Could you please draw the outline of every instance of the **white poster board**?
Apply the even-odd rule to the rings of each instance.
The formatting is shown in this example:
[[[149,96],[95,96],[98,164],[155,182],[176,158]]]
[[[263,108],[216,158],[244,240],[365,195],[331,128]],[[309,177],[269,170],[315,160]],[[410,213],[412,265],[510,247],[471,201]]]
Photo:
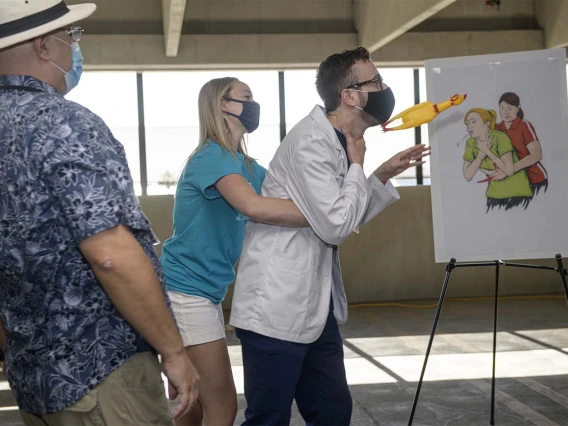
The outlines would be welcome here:
[[[568,257],[568,122],[566,64],[565,48],[525,52],[430,60],[425,63],[428,101],[438,104],[457,93],[468,94],[465,102],[440,113],[429,125],[429,139],[432,146],[431,183],[436,262],[448,262],[452,257],[459,261],[481,261],[550,258],[559,253]],[[494,130],[490,117],[496,118]]]

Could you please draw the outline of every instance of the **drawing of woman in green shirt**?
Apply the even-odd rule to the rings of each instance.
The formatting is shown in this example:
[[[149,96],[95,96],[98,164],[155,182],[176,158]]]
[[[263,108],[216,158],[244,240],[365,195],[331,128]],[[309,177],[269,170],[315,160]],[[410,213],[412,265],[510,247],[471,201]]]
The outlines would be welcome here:
[[[470,182],[479,171],[490,177],[480,182],[488,181],[488,187],[486,192],[487,202],[487,212],[494,207],[509,209],[521,205],[526,209],[533,195],[525,168],[514,174],[514,166],[519,160],[511,141],[507,135],[494,129],[497,115],[495,111],[475,108],[467,112],[463,119],[470,137],[467,141],[463,158],[464,162],[463,171],[465,179]],[[501,180],[494,180],[489,176],[497,169],[501,170],[508,176]]]

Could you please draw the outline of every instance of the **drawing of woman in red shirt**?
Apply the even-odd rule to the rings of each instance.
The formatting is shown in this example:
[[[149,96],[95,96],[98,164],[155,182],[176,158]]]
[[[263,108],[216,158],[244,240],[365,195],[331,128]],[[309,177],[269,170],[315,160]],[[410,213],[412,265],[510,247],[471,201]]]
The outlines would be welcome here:
[[[508,135],[518,156],[519,161],[513,165],[515,173],[521,170],[526,169],[530,184],[534,194],[537,194],[542,188],[545,193],[548,186],[548,175],[541,163],[542,157],[541,145],[537,137],[536,132],[532,124],[528,121],[524,119],[524,113],[520,105],[520,99],[518,95],[512,92],[508,92],[503,94],[499,100],[500,115],[502,119],[494,128]],[[503,171],[499,170],[492,175],[494,180],[501,180],[508,176]]]

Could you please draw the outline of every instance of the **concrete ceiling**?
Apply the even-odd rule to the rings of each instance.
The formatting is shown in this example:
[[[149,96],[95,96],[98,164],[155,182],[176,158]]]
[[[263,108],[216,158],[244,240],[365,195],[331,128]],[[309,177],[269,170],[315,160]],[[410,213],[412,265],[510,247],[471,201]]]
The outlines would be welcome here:
[[[564,25],[568,16],[568,0],[501,0],[500,9],[487,7],[485,0],[91,0],[97,2],[98,10],[91,18],[81,23],[87,32],[82,45],[89,69],[126,69],[141,70],[154,69],[271,68],[279,69],[313,67],[331,53],[362,45],[372,50],[374,61],[383,66],[417,66],[430,58],[527,50],[568,46],[568,26]],[[82,1],[68,0],[68,5]]]

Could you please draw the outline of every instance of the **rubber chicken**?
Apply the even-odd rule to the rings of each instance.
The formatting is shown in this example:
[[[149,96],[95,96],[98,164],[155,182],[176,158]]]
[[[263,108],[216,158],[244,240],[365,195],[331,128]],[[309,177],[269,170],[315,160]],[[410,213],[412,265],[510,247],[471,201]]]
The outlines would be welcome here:
[[[466,98],[467,94],[456,94],[448,100],[437,104],[427,101],[413,106],[400,113],[382,125],[384,132],[407,129],[419,126],[428,123],[438,116],[439,113],[453,106],[461,104]],[[398,119],[402,119],[403,124],[392,128],[387,128],[388,125]]]

